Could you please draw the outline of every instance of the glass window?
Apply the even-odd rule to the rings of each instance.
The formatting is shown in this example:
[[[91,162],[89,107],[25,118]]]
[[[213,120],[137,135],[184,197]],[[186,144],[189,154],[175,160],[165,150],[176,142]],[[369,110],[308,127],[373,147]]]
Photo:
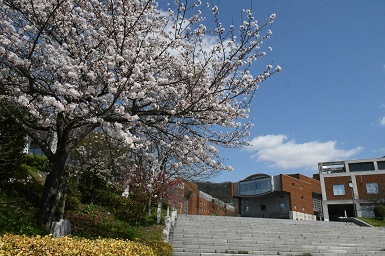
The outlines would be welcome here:
[[[280,203],[280,209],[285,209],[285,203]]]
[[[269,178],[263,178],[265,179],[260,179],[255,181],[256,187],[256,189],[257,191],[262,190],[269,190],[271,187],[271,179]]]
[[[379,161],[377,163],[379,171],[380,170],[385,170],[385,161]]]
[[[241,196],[242,195],[251,195],[255,193],[254,185],[254,181],[242,181],[244,182],[240,182],[240,186],[239,187]]]
[[[240,194],[243,195],[256,195],[266,193],[271,191],[272,189],[271,177],[267,177],[265,178],[261,178],[252,180],[242,181],[239,184]]]
[[[366,171],[370,171],[375,170],[373,162],[362,162],[358,163],[349,163],[349,171],[352,172]]]
[[[378,184],[376,183],[367,183],[366,185],[366,189],[368,194],[377,194],[379,193],[378,188]]]
[[[345,190],[344,185],[338,184],[337,185],[333,185],[333,194],[336,195],[345,195]]]
[[[262,194],[268,192],[272,190],[271,177],[266,177],[268,178],[263,178],[255,180],[255,193],[258,194]]]

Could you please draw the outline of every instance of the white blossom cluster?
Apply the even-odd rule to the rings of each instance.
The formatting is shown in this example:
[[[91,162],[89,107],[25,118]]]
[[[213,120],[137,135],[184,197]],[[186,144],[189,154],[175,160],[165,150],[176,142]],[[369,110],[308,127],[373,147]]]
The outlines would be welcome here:
[[[135,153],[146,159],[148,165],[158,170],[167,167],[168,172],[186,176],[207,174],[215,170],[232,169],[224,165],[215,146],[240,147],[246,144],[251,123],[242,121],[248,117],[248,106],[259,84],[276,72],[282,71],[280,66],[262,68],[260,74],[253,74],[249,71],[256,61],[267,53],[261,50],[263,40],[268,39],[272,33],[270,29],[275,13],[261,25],[253,17],[251,11],[245,10],[247,16],[237,31],[234,26],[225,29],[218,19],[219,8],[201,2],[175,1],[176,9],[171,6],[168,12],[160,11],[156,2],[151,0],[84,1],[80,0],[0,0],[0,81],[1,91],[0,100],[8,100],[25,115],[17,120],[37,143],[51,160],[58,154],[67,154],[94,129],[101,128],[129,149],[130,157]],[[211,10],[216,22],[213,30],[207,28],[201,13],[204,8]],[[57,143],[56,152],[51,150],[50,143]],[[55,136],[57,140],[46,140]]]

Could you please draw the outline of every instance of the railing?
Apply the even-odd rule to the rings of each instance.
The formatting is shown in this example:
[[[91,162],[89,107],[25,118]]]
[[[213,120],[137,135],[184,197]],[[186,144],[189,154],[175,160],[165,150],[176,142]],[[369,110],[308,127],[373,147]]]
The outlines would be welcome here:
[[[170,242],[170,238],[173,232],[174,227],[176,222],[177,216],[177,212],[176,210],[172,210],[171,212],[171,216],[166,216],[165,219],[165,227],[163,231],[163,237],[164,241],[169,242]]]

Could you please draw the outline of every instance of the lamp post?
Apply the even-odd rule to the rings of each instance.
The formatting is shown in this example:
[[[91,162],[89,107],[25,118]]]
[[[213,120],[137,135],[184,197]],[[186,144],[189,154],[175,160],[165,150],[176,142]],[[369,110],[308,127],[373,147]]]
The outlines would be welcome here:
[[[352,179],[351,181],[350,179],[348,184],[351,189],[352,199],[352,201],[354,209],[354,217],[357,217],[357,214],[355,200],[355,195],[353,187],[353,184]]]

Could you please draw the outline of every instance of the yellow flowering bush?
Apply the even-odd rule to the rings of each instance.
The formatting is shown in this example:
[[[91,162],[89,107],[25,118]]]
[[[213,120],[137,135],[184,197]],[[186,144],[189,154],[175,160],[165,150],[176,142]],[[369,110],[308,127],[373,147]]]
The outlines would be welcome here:
[[[0,255],[21,255],[36,256],[53,255],[61,256],[68,255],[86,255],[99,256],[118,255],[141,256],[161,256],[172,255],[172,246],[164,242],[149,243],[148,245],[143,243],[126,240],[116,239],[97,239],[93,240],[82,238],[68,236],[60,238],[54,238],[51,236],[36,236],[32,237],[16,235],[5,234],[0,237]],[[156,247],[156,250],[152,249]]]
[[[152,248],[156,255],[161,256],[172,256],[173,254],[173,248],[169,243],[162,241],[158,241],[152,240],[154,241],[144,241],[143,243],[147,245]]]

